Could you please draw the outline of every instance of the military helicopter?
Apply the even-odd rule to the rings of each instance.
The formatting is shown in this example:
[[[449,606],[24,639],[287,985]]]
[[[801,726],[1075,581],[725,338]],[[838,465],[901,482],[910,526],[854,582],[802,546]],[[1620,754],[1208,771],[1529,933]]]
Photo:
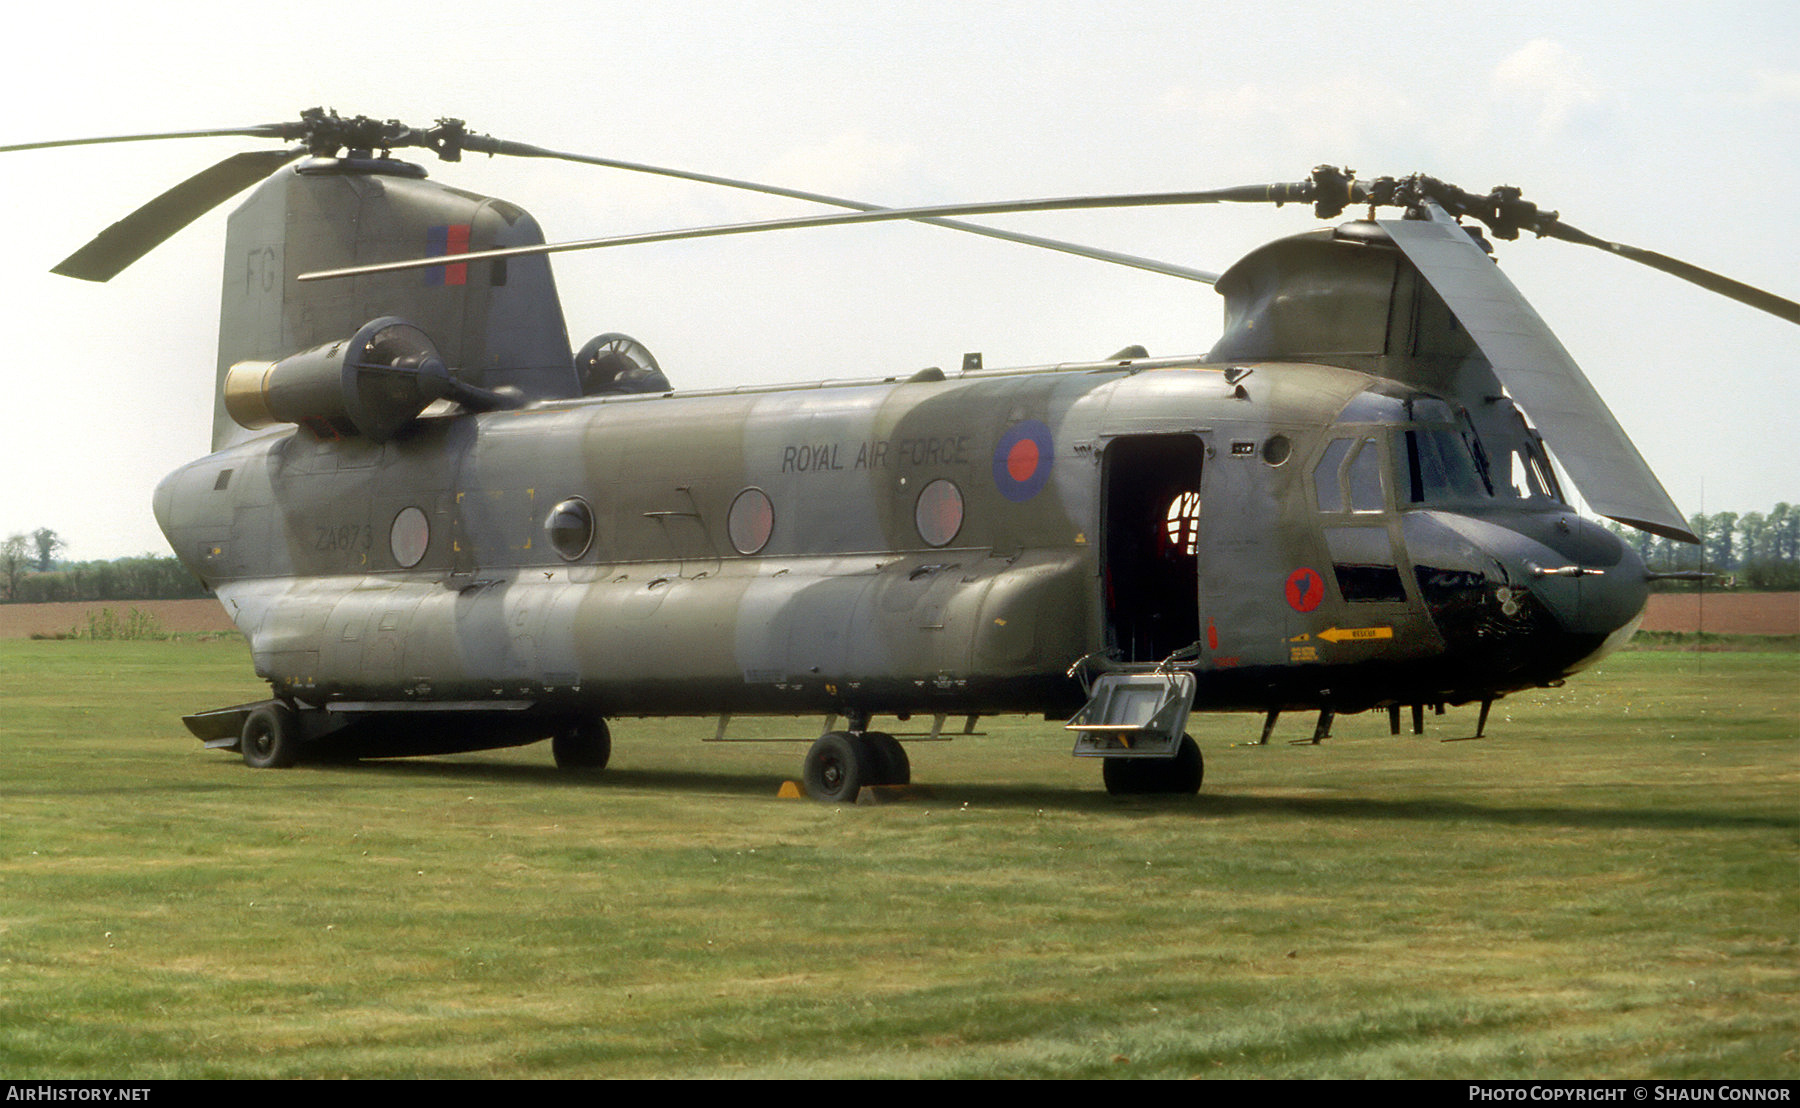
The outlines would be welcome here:
[[[1547,447],[1597,514],[1692,543],[1688,524],[1569,355],[1491,259],[1488,241],[1524,231],[1606,249],[1800,324],[1800,305],[1676,260],[1586,235],[1504,187],[1479,196],[1425,176],[1363,180],[1328,166],[1299,181],[1205,191],[890,209],[846,198],[542,148],[471,132],[451,118],[424,129],[312,108],[293,123],[0,147],[0,152],[86,143],[235,135],[298,144],[231,156],[154,199],[54,268],[60,274],[103,282],[190,222],[254,184],[227,224],[212,452],[162,481],[155,514],[177,556],[212,589],[245,635],[270,699],[186,716],[193,735],[265,769],[316,757],[370,757],[480,750],[549,739],[559,767],[600,770],[609,760],[611,718],[716,715],[719,740],[742,715],[825,716],[802,767],[808,795],[833,803],[912,778],[904,743],[876,721],[929,719],[932,740],[1001,712],[1067,720],[1077,756],[1097,757],[1111,793],[1194,793],[1205,775],[1190,712],[1261,712],[1266,743],[1281,712],[1316,711],[1315,743],[1339,713],[1410,708],[1417,733],[1426,707],[1479,703],[1478,735],[1496,698],[1562,681],[1628,640],[1642,616],[1650,575],[1631,549],[1569,506]],[[641,342],[610,332],[571,349],[547,253],[902,218],[1212,283],[1225,298],[1225,333],[1206,355],[1150,358],[1142,349],[1054,365],[990,369],[972,354],[958,372],[679,391]],[[396,149],[560,159],[808,200],[848,213],[555,244],[519,206],[437,183]],[[1221,202],[1306,203],[1325,221],[1365,204],[1369,215],[1258,247],[1221,274],[963,222],[1001,212]]]

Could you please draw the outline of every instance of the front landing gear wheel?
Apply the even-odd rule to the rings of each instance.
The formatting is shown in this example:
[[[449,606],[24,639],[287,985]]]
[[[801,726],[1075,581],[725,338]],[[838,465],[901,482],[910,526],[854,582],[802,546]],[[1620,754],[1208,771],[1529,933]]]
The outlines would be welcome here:
[[[552,754],[557,767],[566,771],[598,771],[605,768],[610,759],[611,743],[609,727],[602,718],[570,720],[557,728],[552,737]]]
[[[1203,784],[1204,766],[1202,754],[1196,742],[1189,736],[1184,734],[1175,757],[1165,764],[1167,771],[1162,780],[1164,787],[1161,791],[1171,794],[1190,795],[1197,794]]]
[[[297,763],[299,755],[299,721],[294,712],[283,704],[272,702],[258,707],[249,714],[242,731],[240,745],[243,761],[252,768],[285,768]]]
[[[1109,795],[1192,795],[1198,792],[1203,782],[1204,766],[1200,750],[1192,738],[1184,734],[1174,756],[1169,758],[1109,758],[1104,760],[1102,771],[1104,782]]]
[[[839,731],[823,734],[810,748],[803,765],[803,782],[808,796],[827,803],[853,802],[863,785],[877,783],[881,760],[875,747],[865,737]]]

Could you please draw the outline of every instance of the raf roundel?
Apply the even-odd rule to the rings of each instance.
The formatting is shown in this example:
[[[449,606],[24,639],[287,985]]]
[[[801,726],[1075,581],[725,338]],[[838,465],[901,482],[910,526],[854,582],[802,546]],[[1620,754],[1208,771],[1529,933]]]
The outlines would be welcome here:
[[[1014,424],[1000,439],[993,455],[993,477],[998,490],[1009,500],[1022,503],[1037,495],[1048,481],[1053,461],[1053,444],[1049,428],[1041,421],[1027,420]]]

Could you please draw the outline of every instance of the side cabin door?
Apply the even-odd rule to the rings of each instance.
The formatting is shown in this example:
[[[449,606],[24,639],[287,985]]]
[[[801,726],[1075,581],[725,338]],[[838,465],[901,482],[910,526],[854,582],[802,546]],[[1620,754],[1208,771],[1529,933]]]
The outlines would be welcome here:
[[[1201,480],[1207,448],[1203,439],[1193,434],[1143,434],[1117,437],[1106,445],[1102,457],[1102,598],[1107,648],[1126,663],[1158,661],[1200,639],[1198,557],[1201,521]]]

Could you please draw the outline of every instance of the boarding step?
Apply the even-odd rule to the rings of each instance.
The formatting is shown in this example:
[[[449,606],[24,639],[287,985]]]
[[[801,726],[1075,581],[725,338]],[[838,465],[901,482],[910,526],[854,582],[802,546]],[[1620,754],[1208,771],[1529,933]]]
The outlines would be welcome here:
[[[1157,673],[1110,673],[1095,680],[1088,703],[1066,724],[1066,729],[1077,732],[1073,753],[1077,757],[1126,757],[1165,758],[1174,756],[1179,749],[1195,694],[1195,678],[1190,671],[1173,671]]]

